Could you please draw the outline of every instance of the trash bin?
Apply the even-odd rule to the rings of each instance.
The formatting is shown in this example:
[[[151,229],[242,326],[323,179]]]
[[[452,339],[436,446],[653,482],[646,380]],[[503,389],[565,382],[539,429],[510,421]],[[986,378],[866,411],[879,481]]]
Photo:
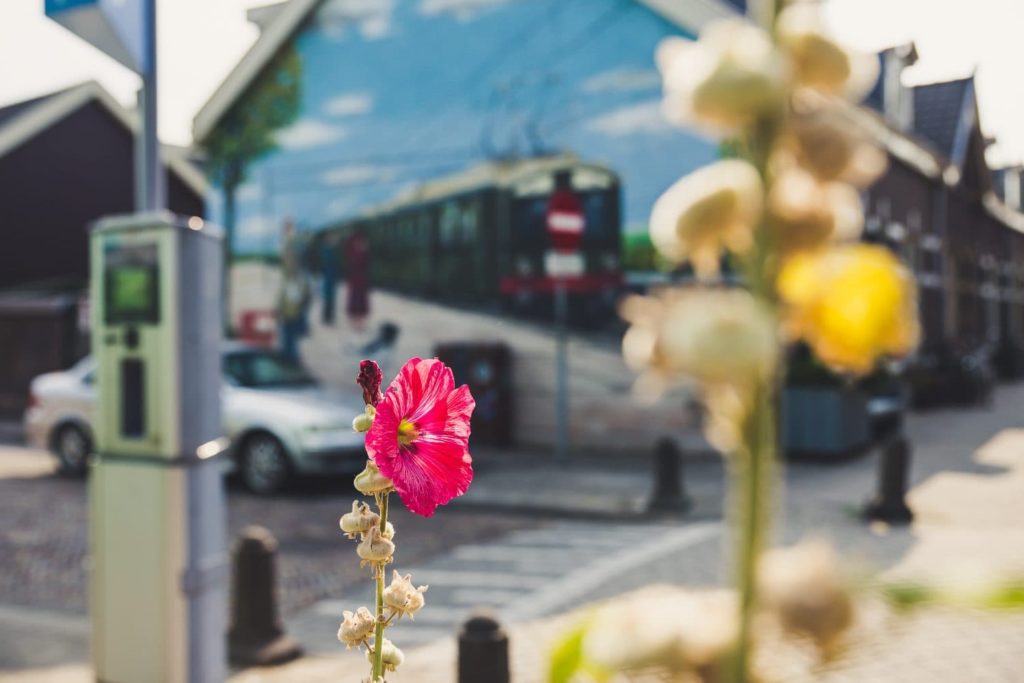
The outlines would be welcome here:
[[[435,356],[453,369],[456,385],[468,385],[477,403],[471,423],[472,433],[471,443],[502,447],[510,445],[512,440],[513,413],[511,379],[511,362],[509,348],[503,343],[457,342],[441,344],[435,348]]]
[[[271,347],[275,343],[277,325],[274,312],[269,310],[247,310],[241,313],[237,336],[239,340],[256,346]]]

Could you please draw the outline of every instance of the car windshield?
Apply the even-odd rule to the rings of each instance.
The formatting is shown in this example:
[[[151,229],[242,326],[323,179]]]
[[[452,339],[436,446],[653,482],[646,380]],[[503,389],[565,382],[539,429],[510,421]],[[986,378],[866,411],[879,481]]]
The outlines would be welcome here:
[[[225,375],[235,383],[243,387],[258,388],[312,386],[316,381],[301,364],[289,359],[282,354],[271,351],[248,350],[243,352],[236,352],[225,354],[223,363]]]

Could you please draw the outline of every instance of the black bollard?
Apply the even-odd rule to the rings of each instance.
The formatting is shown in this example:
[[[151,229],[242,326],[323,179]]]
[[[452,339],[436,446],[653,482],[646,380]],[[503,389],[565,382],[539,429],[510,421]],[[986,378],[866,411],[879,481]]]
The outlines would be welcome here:
[[[458,636],[458,683],[509,683],[510,679],[508,651],[508,638],[500,624],[494,617],[485,612],[476,612],[463,623]]]
[[[913,513],[906,504],[905,497],[908,482],[911,456],[909,441],[903,436],[897,436],[892,438],[884,445],[880,454],[878,477],[878,488],[876,496],[864,509],[864,518],[869,521],[882,521],[892,524],[909,524],[913,518]]]
[[[686,492],[684,471],[682,457],[674,441],[670,439],[661,439],[655,449],[653,473],[654,478],[652,491],[647,511],[654,513],[685,513],[691,509],[693,503]]]
[[[233,571],[231,591],[231,621],[228,637],[229,660],[232,664],[242,666],[260,666],[284,663],[300,656],[303,651],[296,641],[285,634],[279,614],[276,596],[276,569],[277,541],[268,530],[257,525],[244,528],[233,546]]]

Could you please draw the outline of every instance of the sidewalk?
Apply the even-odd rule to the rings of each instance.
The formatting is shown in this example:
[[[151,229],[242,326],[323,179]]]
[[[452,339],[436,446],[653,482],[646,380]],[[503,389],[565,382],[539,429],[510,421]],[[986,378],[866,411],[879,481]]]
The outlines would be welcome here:
[[[508,498],[527,499],[541,509],[578,502],[589,516],[599,506],[611,514],[600,519],[570,520],[534,530],[521,530],[487,543],[459,546],[424,566],[407,568],[433,585],[423,615],[395,636],[406,652],[406,665],[389,683],[451,683],[454,679],[454,628],[473,605],[493,598],[495,577],[518,577],[518,588],[506,590],[499,612],[509,631],[515,683],[541,682],[548,643],[565,627],[576,604],[670,581],[698,587],[723,581],[721,509],[722,464],[700,459],[687,469],[689,490],[696,500],[695,512],[684,520],[642,520],[635,517],[650,488],[649,462],[626,467],[607,462],[561,467],[529,460],[510,460],[478,454],[478,479],[462,504],[468,510],[509,503]],[[783,537],[788,543],[814,530],[832,539],[852,567],[900,578],[952,577],[1004,572],[1024,574],[1024,384],[999,388],[992,409],[948,411],[911,415],[907,427],[914,449],[910,503],[917,517],[912,528],[866,527],[855,513],[875,488],[875,457],[824,465],[797,463],[787,467]],[[815,679],[832,682],[1019,683],[1024,680],[1024,616],[930,610],[896,622],[869,609],[861,650]],[[366,595],[345,595],[321,602],[289,619],[289,628],[313,654],[282,668],[238,672],[233,680],[248,683],[356,681],[365,676],[365,658],[342,649],[333,639],[341,611],[364,603]],[[0,681],[89,681],[89,670],[82,665],[18,672]],[[622,547],[647,543],[643,564],[631,565],[622,559]],[[783,680],[800,682],[812,680],[788,672]],[[586,590],[575,596],[570,587],[579,584]]]
[[[908,431],[914,442],[913,489],[908,497],[917,519],[911,528],[865,527],[854,513],[873,488],[875,474],[873,457],[830,466],[792,465],[788,473],[784,537],[792,541],[815,529],[831,538],[853,565],[878,571],[882,576],[921,579],[1024,572],[1024,384],[999,389],[993,410],[947,411],[910,416]],[[780,679],[793,682],[1016,683],[1024,682],[1024,613],[999,614],[933,609],[898,619],[869,600],[857,631],[858,647],[845,659],[813,676],[794,670],[795,660],[775,664]],[[541,683],[549,644],[572,620],[572,613],[509,624],[513,678],[518,683]],[[361,656],[341,651],[331,656],[310,656],[282,668],[243,671],[234,680],[246,683],[272,683],[299,680],[315,683],[357,679],[366,672]],[[644,583],[673,580],[692,586],[720,581],[721,572],[709,579],[706,571],[719,563],[720,543],[706,543],[663,558],[663,564],[638,571]],[[407,649],[404,669],[388,679],[396,683],[449,683],[454,680],[455,644],[451,636],[419,648]],[[545,496],[542,475],[533,482],[540,496]],[[623,476],[623,489],[641,480]],[[623,591],[636,587],[623,583]]]

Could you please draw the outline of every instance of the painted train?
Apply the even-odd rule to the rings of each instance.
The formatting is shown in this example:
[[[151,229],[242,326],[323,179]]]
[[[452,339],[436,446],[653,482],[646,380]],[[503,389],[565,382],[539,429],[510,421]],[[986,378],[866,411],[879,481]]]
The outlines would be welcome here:
[[[603,165],[584,162],[569,154],[507,161],[489,161],[452,175],[433,179],[404,192],[389,203],[321,230],[313,244],[335,236],[340,242],[357,231],[366,235],[370,245],[370,283],[375,287],[438,302],[543,319],[551,318],[554,281],[546,272],[546,257],[550,250],[546,218],[548,203],[558,181],[567,182],[582,204],[585,224],[580,250],[583,260],[583,274],[568,281],[570,322],[580,327],[600,327],[615,319],[614,307],[622,286],[620,178]]]

